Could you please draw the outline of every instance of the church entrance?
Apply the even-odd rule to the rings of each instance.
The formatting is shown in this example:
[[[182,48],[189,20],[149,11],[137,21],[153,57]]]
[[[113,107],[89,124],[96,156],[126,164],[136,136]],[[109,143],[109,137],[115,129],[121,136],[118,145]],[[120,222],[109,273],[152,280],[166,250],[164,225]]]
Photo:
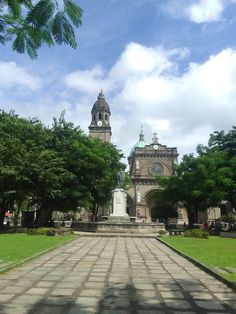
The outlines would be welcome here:
[[[128,194],[127,195],[127,212],[130,217],[135,217],[136,215],[135,202],[133,198]]]
[[[151,191],[147,192],[145,196],[145,200],[147,205],[148,211],[148,216],[152,219],[150,220],[154,221],[156,220],[156,216],[155,218],[152,212],[152,209],[155,205],[155,191],[156,193],[157,189],[152,189]]]

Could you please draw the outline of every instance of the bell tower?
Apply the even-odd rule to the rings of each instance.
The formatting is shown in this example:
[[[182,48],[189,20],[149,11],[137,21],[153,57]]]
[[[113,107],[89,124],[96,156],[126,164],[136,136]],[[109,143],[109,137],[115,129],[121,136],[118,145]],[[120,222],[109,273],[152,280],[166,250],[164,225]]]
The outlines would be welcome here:
[[[98,96],[97,101],[95,102],[91,111],[91,116],[92,116],[90,125],[89,126],[89,133],[91,137],[100,139],[101,140],[105,142],[110,142],[111,137],[110,116],[111,114],[109,106],[105,99],[102,89]]]

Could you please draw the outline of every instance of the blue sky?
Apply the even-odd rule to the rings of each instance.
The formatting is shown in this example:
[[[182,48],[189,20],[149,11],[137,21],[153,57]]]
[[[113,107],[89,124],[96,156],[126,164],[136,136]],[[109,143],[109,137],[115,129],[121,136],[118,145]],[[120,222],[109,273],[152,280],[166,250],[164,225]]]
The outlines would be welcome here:
[[[84,11],[83,24],[77,33],[78,49],[74,50],[68,47],[41,48],[37,60],[32,61],[25,55],[20,55],[12,52],[10,44],[0,47],[0,107],[7,111],[13,109],[20,115],[26,117],[38,117],[47,125],[51,124],[53,117],[58,117],[62,111],[66,109],[66,118],[82,128],[87,133],[91,117],[90,112],[100,90],[102,88],[111,110],[112,141],[127,155],[137,139],[142,124],[147,144],[151,142],[153,132],[157,131],[160,143],[170,146],[177,146],[180,155],[194,152],[197,144],[207,144],[210,132],[223,129],[227,131],[235,124],[236,104],[236,0],[82,0],[78,2]]]

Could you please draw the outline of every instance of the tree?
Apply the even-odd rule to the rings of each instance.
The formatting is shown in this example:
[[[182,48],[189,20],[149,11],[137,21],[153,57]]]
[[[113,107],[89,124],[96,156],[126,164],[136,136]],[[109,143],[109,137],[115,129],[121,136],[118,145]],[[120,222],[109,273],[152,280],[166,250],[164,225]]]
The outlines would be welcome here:
[[[176,206],[180,203],[186,208],[190,226],[197,221],[198,211],[202,210],[204,211],[211,207],[217,206],[231,208],[231,211],[235,212],[236,204],[236,128],[235,126],[227,133],[220,131],[210,135],[208,146],[198,145],[197,150],[198,156],[188,155],[184,155],[183,160],[177,168],[175,176],[166,178],[158,178],[159,185],[163,191],[160,192],[162,204],[156,205],[156,210],[158,210],[157,206],[161,207],[163,211],[168,210],[168,206],[165,208],[169,201]]]
[[[63,112],[59,119],[55,119],[52,128],[46,127],[37,119],[27,120],[19,117],[13,112],[8,113],[0,112],[0,227],[2,226],[4,217],[7,210],[14,211],[16,220],[19,212],[27,202],[36,207],[36,226],[46,226],[51,219],[53,210],[64,211],[76,211],[80,206],[92,211],[95,219],[98,207],[105,205],[111,200],[111,193],[116,184],[116,173],[125,166],[120,162],[121,154],[112,144],[102,142],[91,138],[82,133],[79,127],[75,127],[72,123],[66,122]]]
[[[1,110],[0,115],[0,211],[1,213],[0,228],[2,225],[6,210],[16,211],[16,215],[25,199],[27,197],[31,194],[32,188],[32,179],[30,175],[32,171],[32,164],[44,144],[44,136],[39,136],[44,130],[42,124],[36,119],[28,120],[20,118],[13,112],[7,113]]]
[[[65,0],[61,1],[53,0],[41,0],[37,1],[27,0],[17,0],[13,1],[7,0],[0,0],[0,43],[4,45],[8,40],[13,40],[12,48],[19,53],[27,53],[31,59],[37,58],[37,51],[44,43],[50,47],[56,44],[60,45],[65,44],[70,46],[75,49],[77,46],[73,25],[77,29],[82,23],[82,10],[74,0]]]
[[[223,200],[228,201],[227,207],[236,215],[236,126],[233,126],[231,130],[227,133],[223,131],[214,132],[214,133],[210,135],[209,144],[209,151],[219,151],[224,153],[224,167],[227,168],[230,173],[230,181],[225,191],[227,192],[227,198]]]
[[[166,195],[167,190],[162,189],[158,189],[160,190],[155,191],[154,198],[155,206],[152,207],[151,212],[152,219],[156,220],[158,218],[164,219],[166,226],[168,223],[168,218],[174,218],[178,217],[178,213],[177,208],[178,202],[175,201],[168,198],[168,195]]]
[[[112,190],[115,188],[116,182],[116,173],[125,167],[120,161],[122,155],[120,151],[113,145],[84,135],[82,131],[71,123],[65,121],[64,114],[63,112],[59,120],[54,119],[53,130],[54,137],[53,142],[54,148],[62,157],[66,165],[66,169],[76,175],[74,182],[63,188],[61,204],[66,204],[67,209],[75,209],[79,207],[83,207],[92,212],[93,219],[96,220],[96,218],[99,206],[105,206],[110,202]]]

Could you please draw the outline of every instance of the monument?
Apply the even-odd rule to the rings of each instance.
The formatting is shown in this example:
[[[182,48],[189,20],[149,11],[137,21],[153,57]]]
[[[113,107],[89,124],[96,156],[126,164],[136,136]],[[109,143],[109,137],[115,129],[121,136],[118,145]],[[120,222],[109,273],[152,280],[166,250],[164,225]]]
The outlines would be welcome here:
[[[117,186],[115,190],[113,190],[112,195],[112,214],[109,216],[108,221],[110,223],[128,223],[130,222],[130,218],[128,214],[126,212],[127,194],[123,188],[125,179],[125,172],[121,171],[117,173]]]

